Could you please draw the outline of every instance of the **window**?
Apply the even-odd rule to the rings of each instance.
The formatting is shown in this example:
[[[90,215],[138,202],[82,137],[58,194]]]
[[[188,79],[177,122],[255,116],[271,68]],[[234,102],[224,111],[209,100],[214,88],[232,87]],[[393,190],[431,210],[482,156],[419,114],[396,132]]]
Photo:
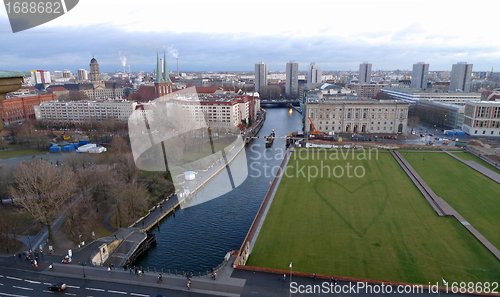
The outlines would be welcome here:
[[[483,131],[483,133],[484,135],[486,131]]]

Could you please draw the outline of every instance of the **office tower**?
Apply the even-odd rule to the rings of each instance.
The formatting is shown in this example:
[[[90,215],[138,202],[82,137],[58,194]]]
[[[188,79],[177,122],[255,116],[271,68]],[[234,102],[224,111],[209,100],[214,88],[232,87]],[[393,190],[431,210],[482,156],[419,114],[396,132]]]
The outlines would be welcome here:
[[[63,72],[61,71],[54,71],[54,78],[62,78],[63,76]]]
[[[80,81],[84,81],[88,80],[88,73],[86,69],[79,69],[78,72],[78,80]]]
[[[424,62],[420,62],[416,64],[413,64],[413,69],[411,83],[411,88],[419,88],[423,89],[427,87],[428,80],[429,64],[425,64]]]
[[[267,81],[268,65],[263,62],[259,62],[261,63],[255,64],[255,79],[254,81],[255,85],[255,89],[256,93],[261,91],[263,87],[267,86],[268,80]]]
[[[372,64],[367,62],[362,62],[364,63],[360,64],[359,71],[359,84],[369,84],[371,81],[371,76]]]
[[[450,76],[450,82],[449,91],[456,91],[469,92],[470,88],[470,84],[473,65],[465,62],[460,62],[456,64],[453,64],[452,69]]]
[[[99,65],[96,59],[93,57],[90,62],[90,81],[93,82],[98,82],[102,81],[101,76],[100,70],[99,69]]]
[[[298,96],[298,65],[299,64],[294,61],[292,61],[286,64],[286,79],[285,92],[288,98],[292,99],[296,99]]]
[[[63,78],[71,78],[72,76],[72,74],[70,70],[66,69],[63,71]]]
[[[309,89],[311,88],[311,84],[317,83],[321,83],[322,79],[322,70],[313,62],[308,66],[307,79],[307,88]]]

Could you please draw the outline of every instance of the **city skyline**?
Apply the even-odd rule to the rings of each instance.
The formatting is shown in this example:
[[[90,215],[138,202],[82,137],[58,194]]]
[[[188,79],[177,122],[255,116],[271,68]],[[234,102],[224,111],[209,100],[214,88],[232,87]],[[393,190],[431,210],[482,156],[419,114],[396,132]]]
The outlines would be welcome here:
[[[297,22],[284,25],[283,14],[302,15],[303,5],[284,5],[282,0],[248,2],[244,1],[229,2],[225,0],[207,3],[199,1],[187,1],[191,5],[150,0],[141,2],[141,7],[134,2],[109,0],[104,3],[89,0],[81,2],[70,12],[46,24],[14,34],[11,31],[5,8],[0,9],[0,69],[28,71],[32,69],[58,70],[69,69],[73,72],[85,67],[92,56],[99,60],[102,72],[113,72],[124,69],[123,64],[130,65],[131,71],[153,71],[154,57],[151,50],[165,46],[168,52],[167,59],[171,66],[175,65],[178,56],[180,71],[253,71],[255,62],[264,61],[271,71],[285,70],[285,64],[292,59],[299,64],[299,71],[305,71],[312,60],[324,71],[356,71],[362,61],[371,61],[374,70],[410,70],[415,62],[424,61],[430,65],[430,71],[451,71],[451,65],[464,61],[473,64],[475,71],[488,71],[500,68],[500,42],[493,38],[494,19],[480,17],[482,12],[488,11],[491,2],[478,1],[473,4],[459,1],[356,1],[352,2],[332,1],[313,1],[308,7],[324,7],[315,11],[318,22]],[[335,22],[329,22],[329,12],[333,9],[340,11]],[[258,13],[264,21],[257,23],[245,20]],[[469,24],[477,22],[481,24],[479,29]],[[223,14],[224,18],[206,17]],[[259,9],[265,2],[267,10]]]

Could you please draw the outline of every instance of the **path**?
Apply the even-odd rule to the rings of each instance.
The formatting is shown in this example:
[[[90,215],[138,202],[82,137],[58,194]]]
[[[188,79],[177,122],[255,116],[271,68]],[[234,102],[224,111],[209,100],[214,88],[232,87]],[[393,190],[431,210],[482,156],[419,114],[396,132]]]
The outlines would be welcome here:
[[[500,174],[497,173],[481,165],[474,161],[467,161],[463,160],[457,156],[445,150],[443,150],[444,152],[452,157],[468,166],[482,174],[496,182],[500,184]]]

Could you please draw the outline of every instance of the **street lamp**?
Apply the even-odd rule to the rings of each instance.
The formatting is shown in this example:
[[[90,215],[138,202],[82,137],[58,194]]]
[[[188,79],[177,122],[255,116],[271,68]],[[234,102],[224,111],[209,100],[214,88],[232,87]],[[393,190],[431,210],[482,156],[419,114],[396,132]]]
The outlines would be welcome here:
[[[291,291],[290,287],[291,289],[292,275],[292,263],[291,261],[289,266],[290,270],[290,285],[289,289],[290,295],[291,297]]]
[[[86,276],[84,268],[86,264],[86,262],[81,263],[83,262],[80,262],[80,263],[82,267],[83,272],[83,276],[85,279]]]

